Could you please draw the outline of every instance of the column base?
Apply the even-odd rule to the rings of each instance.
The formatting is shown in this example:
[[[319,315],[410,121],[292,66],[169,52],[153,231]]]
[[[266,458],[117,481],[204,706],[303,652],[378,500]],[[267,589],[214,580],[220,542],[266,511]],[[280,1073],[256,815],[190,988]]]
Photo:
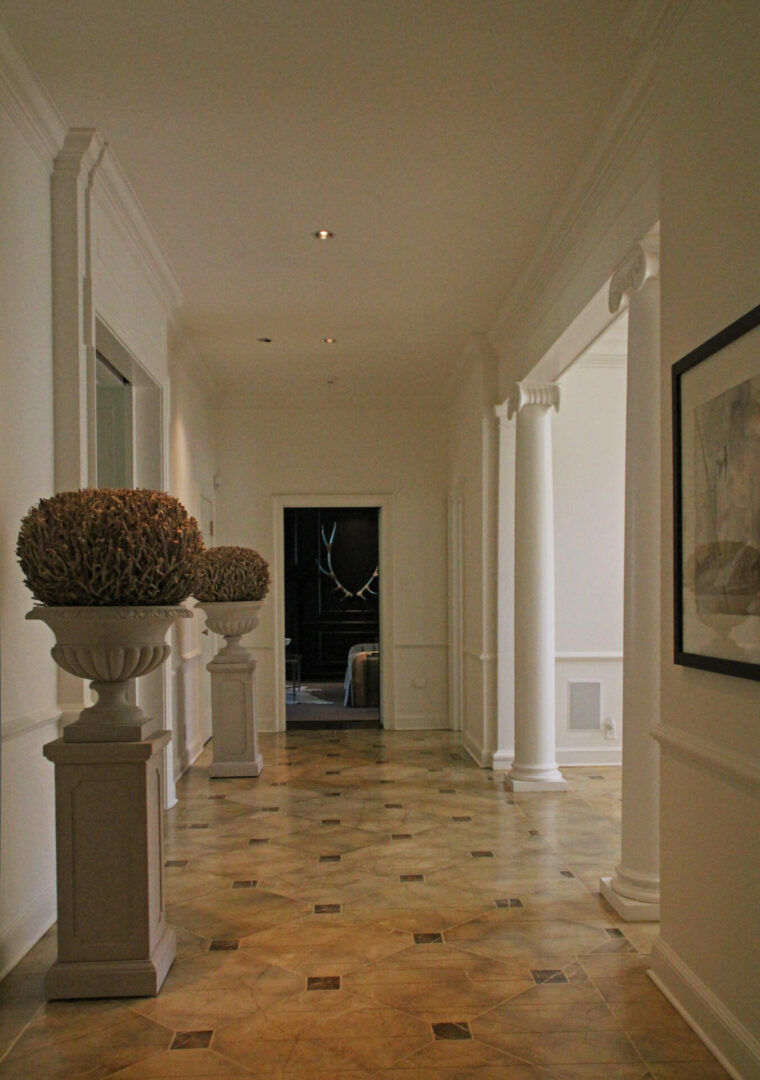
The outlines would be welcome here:
[[[168,925],[149,959],[133,960],[123,960],[56,962],[48,971],[45,978],[45,994],[47,1000],[71,1000],[75,999],[154,996],[158,994],[175,957],[176,949],[176,934]]]
[[[660,922],[660,906],[659,901],[653,902],[638,900],[623,896],[615,890],[612,877],[605,877],[600,879],[600,894],[624,921],[631,922]]]
[[[242,761],[214,761],[209,766],[209,774],[210,778],[257,777],[263,769],[263,759],[260,753],[255,759]]]
[[[549,779],[524,780],[507,776],[504,782],[506,790],[518,793],[523,792],[564,792],[568,790],[568,782],[561,778],[557,780]]]

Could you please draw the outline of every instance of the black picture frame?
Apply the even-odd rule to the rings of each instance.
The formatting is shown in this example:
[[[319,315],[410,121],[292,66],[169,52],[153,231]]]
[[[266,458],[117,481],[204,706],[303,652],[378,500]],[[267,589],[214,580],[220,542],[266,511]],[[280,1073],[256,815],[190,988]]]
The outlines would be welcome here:
[[[760,681],[760,304],[676,362],[672,368],[674,499],[674,594],[675,664]]]

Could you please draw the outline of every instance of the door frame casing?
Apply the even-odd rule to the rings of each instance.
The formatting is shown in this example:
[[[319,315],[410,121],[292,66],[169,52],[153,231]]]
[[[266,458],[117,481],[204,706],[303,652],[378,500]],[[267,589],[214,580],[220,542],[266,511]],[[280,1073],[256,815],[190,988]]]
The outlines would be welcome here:
[[[273,651],[274,657],[274,679],[275,731],[285,731],[286,725],[285,645],[284,514],[285,508],[333,508],[372,507],[378,508],[378,541],[380,576],[379,614],[381,656],[380,667],[381,705],[381,722],[386,731],[395,729],[393,603],[392,532],[393,524],[392,495],[385,493],[330,493],[326,494],[280,494],[272,496],[273,518],[272,595],[274,631]]]

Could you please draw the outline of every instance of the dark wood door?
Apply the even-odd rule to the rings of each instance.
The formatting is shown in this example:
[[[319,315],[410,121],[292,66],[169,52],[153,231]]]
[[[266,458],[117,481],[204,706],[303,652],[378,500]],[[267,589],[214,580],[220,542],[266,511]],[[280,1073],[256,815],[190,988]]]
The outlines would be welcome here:
[[[301,655],[303,679],[342,680],[345,674],[348,651],[353,644],[379,641],[379,576],[375,576],[378,566],[378,508],[299,508],[285,510],[285,614],[286,636],[292,639],[287,651]]]

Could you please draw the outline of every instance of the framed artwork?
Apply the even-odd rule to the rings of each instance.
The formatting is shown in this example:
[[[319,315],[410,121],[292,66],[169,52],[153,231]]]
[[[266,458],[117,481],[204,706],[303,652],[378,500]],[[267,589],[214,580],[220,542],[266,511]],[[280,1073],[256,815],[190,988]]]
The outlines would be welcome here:
[[[674,529],[675,663],[760,681],[760,309],[759,305],[677,362],[672,368],[674,459]]]

